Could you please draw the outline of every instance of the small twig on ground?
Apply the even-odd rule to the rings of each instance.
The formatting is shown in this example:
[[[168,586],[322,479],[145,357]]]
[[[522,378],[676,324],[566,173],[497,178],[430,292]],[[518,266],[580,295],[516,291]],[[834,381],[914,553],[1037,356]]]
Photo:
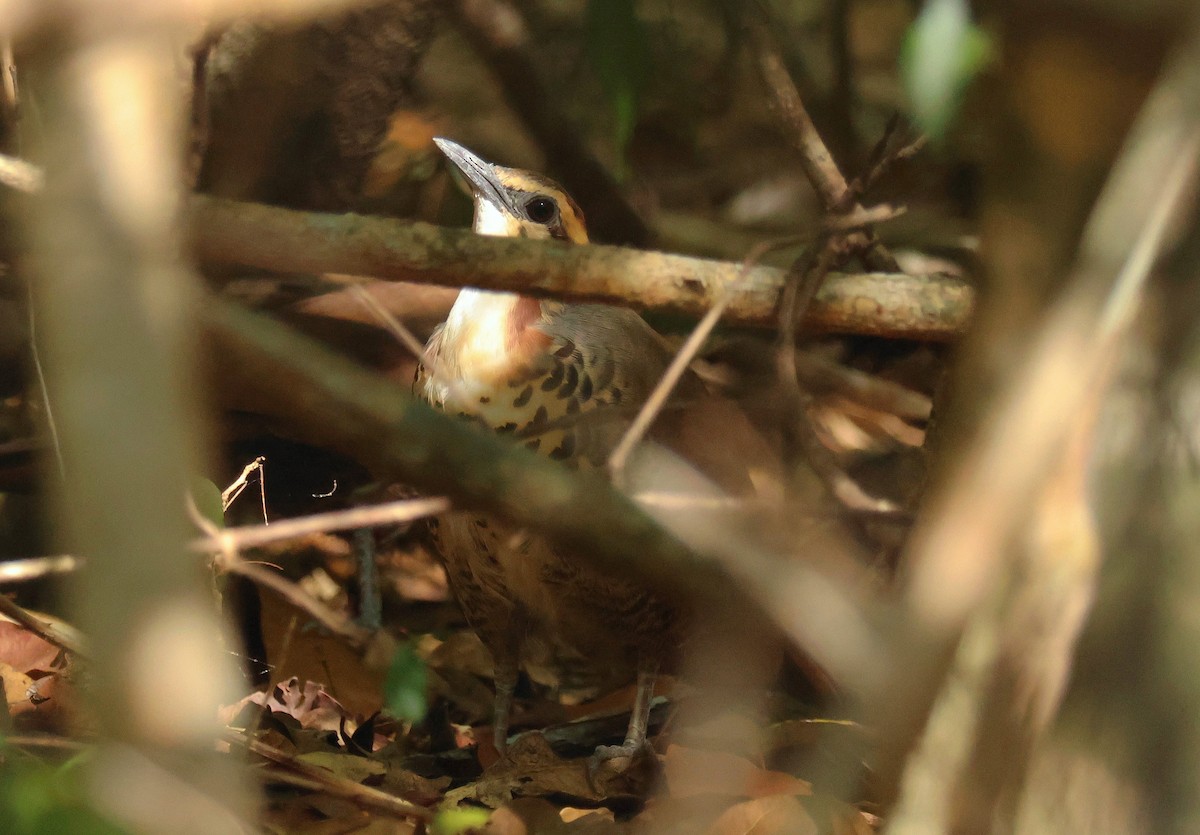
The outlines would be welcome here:
[[[82,636],[73,630],[67,631],[70,627],[63,628],[51,623],[46,622],[35,616],[4,595],[0,595],[0,614],[9,618],[50,643],[73,654],[86,658],[87,656]]]
[[[246,749],[284,768],[317,785],[326,792],[346,799],[368,808],[396,816],[428,821],[433,818],[433,811],[386,793],[378,789],[337,776],[328,770],[301,761],[281,750],[261,741],[244,737],[238,734],[226,733],[224,738],[232,744]]]

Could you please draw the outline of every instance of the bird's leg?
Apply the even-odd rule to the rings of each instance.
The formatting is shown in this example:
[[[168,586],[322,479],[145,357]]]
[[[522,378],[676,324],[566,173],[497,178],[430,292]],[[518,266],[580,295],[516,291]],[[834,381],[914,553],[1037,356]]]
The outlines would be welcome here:
[[[657,664],[643,661],[639,665],[634,701],[624,743],[617,746],[601,746],[597,748],[593,758],[599,761],[635,756],[646,747],[650,711],[657,671]]]
[[[496,750],[503,756],[507,748],[510,717],[519,670],[517,655],[496,656],[494,667],[494,677],[495,695],[493,715],[493,739]]]

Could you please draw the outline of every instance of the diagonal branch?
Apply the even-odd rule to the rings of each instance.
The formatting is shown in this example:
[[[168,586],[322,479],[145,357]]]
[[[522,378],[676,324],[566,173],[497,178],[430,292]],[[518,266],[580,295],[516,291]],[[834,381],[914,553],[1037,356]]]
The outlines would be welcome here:
[[[518,525],[545,535],[559,547],[608,572],[637,579],[671,601],[728,599],[731,593],[768,615],[791,641],[803,646],[818,662],[849,677],[870,678],[878,666],[864,657],[874,653],[877,637],[854,590],[833,581],[809,565],[743,549],[735,563],[717,553],[692,552],[596,474],[578,473],[509,441],[438,412],[395,385],[362,370],[279,323],[217,299],[210,299],[203,309],[212,346],[213,376],[228,404],[265,415],[292,437],[343,453],[369,467],[380,477],[405,481],[427,492],[451,496],[458,506],[495,513]]]

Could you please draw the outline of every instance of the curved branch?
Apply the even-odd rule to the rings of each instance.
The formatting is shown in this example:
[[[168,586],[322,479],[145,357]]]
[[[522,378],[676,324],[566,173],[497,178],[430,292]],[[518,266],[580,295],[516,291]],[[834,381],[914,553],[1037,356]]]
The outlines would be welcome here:
[[[309,213],[196,196],[191,201],[191,230],[198,257],[204,261],[289,272],[358,274],[388,280],[518,291],[532,295],[557,296],[619,304],[699,318],[723,297],[730,296],[725,318],[728,323],[769,327],[777,324],[776,306],[786,278],[783,270],[760,266],[743,273],[741,264],[600,245],[581,247],[521,239],[483,237],[470,232],[375,217]],[[805,315],[805,329],[940,341],[952,340],[966,328],[974,302],[974,292],[964,281],[946,276],[914,276],[901,273],[831,274]]]
[[[793,642],[804,647],[821,664],[846,673],[838,678],[854,692],[870,687],[879,662],[874,653],[874,636],[856,592],[797,560],[776,560],[747,546],[733,560],[717,551],[692,551],[596,474],[575,472],[546,457],[439,412],[383,378],[364,371],[276,321],[218,299],[208,299],[203,306],[211,348],[209,357],[214,379],[228,404],[266,416],[293,438],[342,453],[370,467],[379,477],[404,481],[428,493],[450,495],[459,507],[494,512],[519,526],[544,534],[560,547],[599,568],[622,577],[635,577],[671,602],[734,600],[766,613]]]

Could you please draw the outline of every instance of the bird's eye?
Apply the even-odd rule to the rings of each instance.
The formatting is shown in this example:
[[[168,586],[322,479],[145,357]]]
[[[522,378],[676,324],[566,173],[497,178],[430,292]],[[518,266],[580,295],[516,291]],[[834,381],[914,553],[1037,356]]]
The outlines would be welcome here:
[[[531,198],[525,205],[525,212],[530,221],[535,223],[544,224],[550,222],[555,216],[557,212],[557,206],[553,199],[542,196]]]

